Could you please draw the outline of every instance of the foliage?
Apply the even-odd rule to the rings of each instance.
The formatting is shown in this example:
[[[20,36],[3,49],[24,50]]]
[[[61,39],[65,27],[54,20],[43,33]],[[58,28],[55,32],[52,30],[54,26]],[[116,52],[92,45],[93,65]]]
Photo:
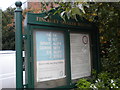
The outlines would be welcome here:
[[[83,79],[85,78],[81,79],[77,82],[76,86],[80,88],[89,88],[91,84],[92,83],[86,80],[88,79]]]
[[[120,79],[116,78],[118,79],[115,79],[111,78],[111,77],[110,73],[105,72],[101,72],[103,73],[98,74],[98,77],[94,79],[93,80],[92,82],[87,80],[88,79],[84,79],[84,78],[79,80],[76,85],[77,87],[81,89],[84,88],[89,88],[94,90],[95,88],[95,90],[99,89],[103,89],[104,87],[105,90],[109,90],[113,88],[120,88],[120,82],[119,81]]]
[[[5,50],[14,50],[15,48],[15,34],[14,19],[14,10],[16,9],[12,8],[7,8],[6,10],[2,12],[2,49]]]
[[[110,72],[111,74],[114,78],[118,78],[120,75],[120,48],[120,24],[119,26],[120,18],[120,7],[117,6],[120,6],[120,3],[101,3],[100,7],[99,8],[98,17],[100,18],[98,19],[99,25],[98,23],[99,27],[100,34],[101,50],[101,55],[102,59],[101,57],[103,68],[103,70],[106,71]],[[116,72],[113,72],[114,71]]]

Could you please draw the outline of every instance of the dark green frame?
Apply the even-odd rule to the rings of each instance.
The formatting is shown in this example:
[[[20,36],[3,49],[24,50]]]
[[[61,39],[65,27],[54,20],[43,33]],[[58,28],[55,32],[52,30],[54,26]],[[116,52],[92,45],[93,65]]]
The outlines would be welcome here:
[[[67,60],[66,64],[67,62],[66,72],[67,70],[67,86],[55,87],[58,88],[74,88],[75,86],[75,84],[71,82],[71,72],[70,67],[71,69],[70,56],[70,32],[73,31],[86,33],[90,34],[91,38],[91,43],[90,41],[91,45],[90,47],[92,50],[92,56],[93,66],[92,68],[98,71],[97,72],[101,71],[100,70],[99,52],[99,33],[98,29],[94,26],[94,24],[87,22],[79,22],[84,24],[88,26],[79,26],[65,25],[60,23],[58,24],[46,22],[40,21],[41,22],[36,21],[36,17],[43,17],[46,15],[44,14],[38,14],[28,13],[27,16],[27,18],[25,22],[26,22],[25,25],[25,32],[24,34],[26,38],[25,41],[26,60],[26,83],[28,88],[34,88],[34,53],[33,46],[34,48],[33,43],[33,31],[36,27],[37,30],[38,28],[41,29],[53,30],[56,29],[59,31],[64,31],[65,35],[65,48],[66,54],[65,59]],[[74,22],[78,23],[76,21],[70,20],[67,22]],[[57,18],[60,21],[63,19]]]

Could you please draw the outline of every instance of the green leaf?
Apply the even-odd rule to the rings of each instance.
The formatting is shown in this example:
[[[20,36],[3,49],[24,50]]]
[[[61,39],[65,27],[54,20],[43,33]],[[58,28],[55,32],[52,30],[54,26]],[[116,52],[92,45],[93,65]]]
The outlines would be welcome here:
[[[73,15],[77,15],[75,14],[81,15],[80,9],[77,7],[73,8],[72,7],[72,11],[71,9]]]
[[[64,15],[66,11],[64,11],[61,13],[61,17],[63,17],[63,15]]]
[[[65,21],[65,15],[66,11],[63,11],[60,15],[63,20]]]

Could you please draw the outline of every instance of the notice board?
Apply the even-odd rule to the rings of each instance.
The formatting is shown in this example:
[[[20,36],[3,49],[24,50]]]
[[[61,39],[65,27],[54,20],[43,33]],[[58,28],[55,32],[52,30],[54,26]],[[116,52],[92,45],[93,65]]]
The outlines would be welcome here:
[[[26,83],[28,86],[28,88],[57,88],[61,87],[65,88],[74,87],[77,80],[81,79],[79,78],[84,78],[91,77],[91,73],[92,69],[94,69],[98,71],[100,70],[99,53],[99,40],[98,29],[92,24],[88,22],[84,22],[79,21],[82,19],[78,19],[78,21],[72,20],[67,20],[65,21],[58,16],[54,15],[50,18],[46,19],[44,18],[45,14],[38,14],[28,13],[27,16],[25,29],[25,33],[26,39],[25,38],[26,54]]]

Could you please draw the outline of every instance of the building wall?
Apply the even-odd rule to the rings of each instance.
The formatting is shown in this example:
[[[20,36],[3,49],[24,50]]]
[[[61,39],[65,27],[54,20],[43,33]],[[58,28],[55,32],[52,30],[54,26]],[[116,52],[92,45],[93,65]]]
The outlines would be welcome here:
[[[27,2],[27,8],[29,9],[36,10],[41,12],[41,11],[45,9],[42,7],[46,7],[46,9],[48,12],[51,8],[52,7],[58,7],[58,4],[56,4],[53,2],[49,2],[48,6],[45,1],[45,3],[43,2],[37,2],[39,0],[37,0],[34,2]],[[46,6],[45,5],[46,3]]]

